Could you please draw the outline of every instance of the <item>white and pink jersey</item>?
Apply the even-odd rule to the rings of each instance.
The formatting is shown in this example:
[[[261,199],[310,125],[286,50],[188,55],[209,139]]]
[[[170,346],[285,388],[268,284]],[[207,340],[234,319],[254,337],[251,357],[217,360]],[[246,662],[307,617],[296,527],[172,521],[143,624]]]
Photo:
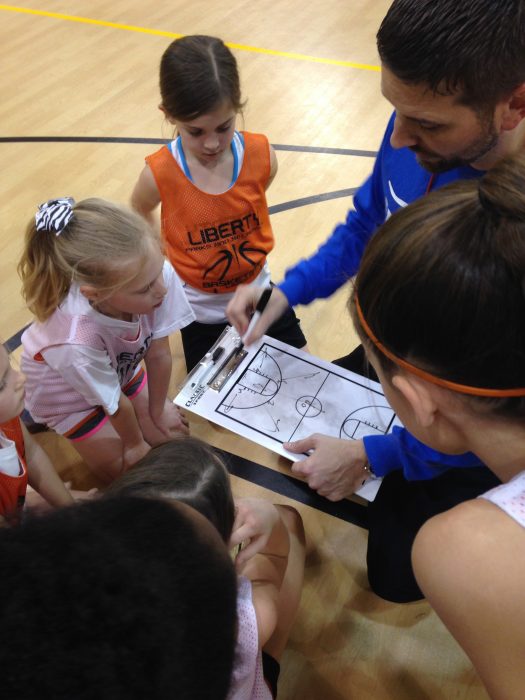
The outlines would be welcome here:
[[[262,661],[262,653],[259,647],[258,629],[256,615],[252,599],[252,586],[250,580],[240,575],[238,581],[237,609],[238,623],[238,630],[231,684],[227,700],[272,700],[272,694],[264,679]]]
[[[78,414],[100,405],[110,416],[117,410],[121,389],[133,378],[153,339],[165,337],[192,322],[194,317],[179,279],[169,262],[165,262],[162,271],[167,292],[160,307],[129,322],[109,317],[93,309],[80,291],[78,285],[72,285],[67,297],[48,320],[42,323],[34,322],[22,335],[23,350],[21,368],[27,378],[25,404],[35,421],[46,424],[60,434],[67,433],[78,421]]]
[[[525,528],[525,470],[513,477],[510,481],[492,489],[480,496],[500,507],[503,510],[519,524]]]

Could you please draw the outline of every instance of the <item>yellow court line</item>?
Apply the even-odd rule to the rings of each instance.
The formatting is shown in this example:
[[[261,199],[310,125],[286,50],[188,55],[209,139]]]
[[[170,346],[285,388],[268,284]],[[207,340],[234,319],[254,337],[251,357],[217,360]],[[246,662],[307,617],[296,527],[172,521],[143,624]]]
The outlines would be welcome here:
[[[174,38],[181,38],[182,34],[111,22],[65,14],[32,9],[0,4],[0,10],[15,12],[48,17],[69,21],[101,26],[159,36]],[[286,52],[240,44],[226,43],[228,47],[238,50],[292,59],[359,69],[371,71],[381,71],[379,66],[347,61],[317,57],[296,53]]]

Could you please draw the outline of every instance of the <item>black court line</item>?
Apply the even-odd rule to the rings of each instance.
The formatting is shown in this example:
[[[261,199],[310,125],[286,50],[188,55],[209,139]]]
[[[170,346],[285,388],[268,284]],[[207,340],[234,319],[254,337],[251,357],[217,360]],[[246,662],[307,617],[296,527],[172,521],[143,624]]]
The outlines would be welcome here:
[[[0,143],[111,143],[134,144],[146,144],[161,145],[169,143],[171,139],[133,137],[105,137],[83,136],[26,136],[0,137]],[[280,144],[272,144],[274,149],[280,151],[288,151],[339,155],[375,158],[378,152],[365,150],[307,146],[303,146]]]
[[[10,353],[17,349],[21,344],[21,336],[25,330],[29,327],[30,324],[28,324],[18,331],[6,341],[3,343],[4,347],[8,353]]]
[[[293,209],[313,204],[338,198],[349,197],[353,195],[359,188],[349,188],[336,191],[319,194],[293,200],[279,204],[270,206],[269,209],[269,213],[274,214]]]
[[[0,137],[0,143],[94,143],[111,143],[134,144],[157,144],[161,145],[169,143],[170,139],[131,137],[102,137],[80,136],[40,136],[22,137]]]
[[[280,151],[293,151],[326,154],[340,155],[362,157],[374,158],[377,156],[377,152],[373,151],[354,149],[348,149],[324,147],[287,145],[281,144],[272,144],[273,148]]]
[[[230,473],[257,485],[266,488],[286,497],[364,529],[368,529],[367,518],[367,506],[345,499],[338,502],[331,502],[311,490],[305,482],[233,454],[222,450],[216,449],[224,461]]]

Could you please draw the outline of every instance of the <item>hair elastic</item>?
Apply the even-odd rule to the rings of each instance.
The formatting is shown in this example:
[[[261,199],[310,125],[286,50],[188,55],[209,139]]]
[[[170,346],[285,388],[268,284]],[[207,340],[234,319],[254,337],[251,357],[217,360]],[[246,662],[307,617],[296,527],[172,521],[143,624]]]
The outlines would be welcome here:
[[[481,186],[478,186],[478,195],[479,201],[482,207],[486,214],[488,214],[497,219],[499,219],[502,217],[503,213],[496,204],[491,201],[485,193]]]
[[[499,398],[525,396],[525,388],[503,389],[491,389],[464,385],[440,378],[424,370],[413,365],[405,360],[400,358],[390,351],[378,340],[365,319],[358,298],[356,291],[354,297],[355,306],[360,323],[364,332],[378,350],[393,362],[407,371],[433,384],[461,393],[475,396]]]
[[[73,216],[73,210],[72,208],[75,203],[74,199],[70,197],[61,198],[49,200],[39,205],[35,218],[36,230],[40,232],[54,232],[56,236],[59,236],[70,221]]]

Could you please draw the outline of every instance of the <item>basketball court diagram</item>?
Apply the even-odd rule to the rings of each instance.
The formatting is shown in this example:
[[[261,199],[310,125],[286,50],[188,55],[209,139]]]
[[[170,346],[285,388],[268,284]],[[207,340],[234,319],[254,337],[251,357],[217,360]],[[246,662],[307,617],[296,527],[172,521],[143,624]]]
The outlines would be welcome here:
[[[327,363],[317,361],[315,357],[302,353],[298,356],[265,342],[261,346],[226,394],[215,407],[215,412],[241,426],[243,430],[255,431],[269,439],[280,443],[298,440],[315,433],[350,439],[360,439],[366,435],[384,435],[391,429],[395,416],[376,383]]]

